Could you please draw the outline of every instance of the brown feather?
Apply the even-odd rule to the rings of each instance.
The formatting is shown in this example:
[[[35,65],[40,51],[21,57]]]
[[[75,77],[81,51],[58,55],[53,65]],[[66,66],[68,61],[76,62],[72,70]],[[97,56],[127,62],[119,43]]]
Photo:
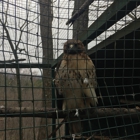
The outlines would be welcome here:
[[[90,107],[90,105],[94,106],[98,103],[95,91],[96,85],[97,87],[96,78],[95,67],[93,63],[86,53],[85,54],[85,50],[84,46],[81,41],[73,40],[68,40],[64,45],[64,53],[63,58],[60,64],[58,71],[56,72],[55,83],[56,86],[60,95],[63,95],[63,103],[62,108],[63,110],[80,109],[88,107]],[[82,125],[80,121],[76,122],[70,123],[71,128],[70,129],[71,133],[79,134],[82,130],[81,127]],[[85,78],[87,78],[88,82],[85,82]],[[74,46],[75,48],[71,48],[69,47]],[[78,48],[78,51],[75,49],[76,48]],[[69,51],[66,50],[68,49]]]

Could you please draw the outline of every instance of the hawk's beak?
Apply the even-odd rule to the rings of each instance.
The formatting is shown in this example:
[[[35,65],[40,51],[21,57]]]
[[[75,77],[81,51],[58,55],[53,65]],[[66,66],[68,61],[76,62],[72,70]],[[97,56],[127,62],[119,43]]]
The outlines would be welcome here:
[[[74,45],[72,44],[68,47],[73,48]]]

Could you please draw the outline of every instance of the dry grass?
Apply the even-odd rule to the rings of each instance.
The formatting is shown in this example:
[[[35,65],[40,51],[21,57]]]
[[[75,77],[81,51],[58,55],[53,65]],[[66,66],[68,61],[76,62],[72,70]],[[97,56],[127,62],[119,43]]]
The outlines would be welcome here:
[[[21,77],[21,82],[22,100],[25,100],[22,102],[22,106],[29,107],[41,107],[42,103],[41,101],[42,97],[42,87],[41,80],[37,78],[33,78],[33,82],[31,82],[30,77],[31,76],[23,76],[25,77]],[[18,97],[16,85],[16,77],[11,75],[8,75],[5,79],[5,77],[2,73],[0,76],[1,81],[0,82],[0,106],[3,105],[9,107],[14,107],[18,106],[18,100],[17,102]],[[15,118],[3,117],[5,118],[0,118],[0,140],[20,140],[19,125],[20,122],[19,118]],[[37,139],[40,122],[41,119],[39,118],[24,118],[26,117],[22,118],[22,139],[25,140],[35,140]],[[36,87],[32,89],[31,86]],[[24,101],[27,100],[29,101]],[[39,101],[34,101],[37,100]]]
[[[41,126],[40,127],[41,118],[23,117],[22,118],[22,136],[20,133],[20,128],[19,123],[20,125],[20,119],[17,117],[9,118],[11,117],[3,117],[5,118],[0,117],[0,140],[20,140],[20,135],[22,138],[22,140],[38,140],[39,129]],[[31,78],[31,76],[21,76],[21,87],[22,105],[24,107],[41,107],[42,105],[42,79],[40,78],[32,77],[32,81]],[[19,106],[18,101],[18,96],[16,84],[16,76],[12,75],[7,75],[6,78],[4,74],[0,74],[0,106],[12,107],[16,107]],[[52,132],[50,128],[51,128],[51,119],[47,119],[47,124],[45,120],[45,123],[43,127],[46,129],[46,134],[48,130],[48,135]],[[56,136],[59,137],[63,135],[64,135],[64,125],[57,131],[57,132]],[[59,124],[61,121],[60,119]]]

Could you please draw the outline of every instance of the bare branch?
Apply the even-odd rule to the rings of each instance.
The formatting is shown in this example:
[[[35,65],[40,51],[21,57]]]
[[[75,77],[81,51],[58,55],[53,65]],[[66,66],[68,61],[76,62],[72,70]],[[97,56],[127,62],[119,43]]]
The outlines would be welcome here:
[[[7,7],[5,15],[5,24],[4,22],[5,26],[7,22],[7,16],[9,5],[9,0],[7,2]]]
[[[14,60],[8,60],[0,61],[0,63],[9,63],[17,61],[25,61],[27,59],[20,59],[16,60],[12,59]]]
[[[6,26],[7,25],[3,23],[1,19],[0,18],[0,23],[1,23],[6,33],[7,37],[7,39],[13,52],[15,59],[18,59],[18,57],[14,48],[14,46],[11,39],[9,32]]]
[[[23,31],[24,30],[19,30],[21,31],[20,34],[18,42],[16,45],[16,51],[18,47],[21,40],[22,35]]]
[[[18,42],[16,45],[16,51],[18,47],[21,40],[22,34],[26,26],[27,28],[27,25],[31,24],[29,23],[32,23],[27,20],[28,18],[29,13],[27,13],[27,17],[25,21],[21,27],[20,28],[20,32],[21,30]],[[32,20],[32,22],[38,18],[38,15],[36,18]]]
[[[62,125],[66,120],[66,119],[67,118],[63,119],[59,125],[57,127],[48,137],[49,138],[53,136],[53,134],[57,133],[56,132]]]

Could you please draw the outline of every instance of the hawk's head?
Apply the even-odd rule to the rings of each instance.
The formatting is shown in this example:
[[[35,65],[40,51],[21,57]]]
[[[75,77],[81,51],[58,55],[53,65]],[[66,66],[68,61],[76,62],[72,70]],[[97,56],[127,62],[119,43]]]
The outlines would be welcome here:
[[[80,53],[85,52],[85,48],[83,44],[80,40],[76,40],[72,39],[73,40],[68,40],[68,41],[64,43],[64,53],[69,54],[76,54]]]

